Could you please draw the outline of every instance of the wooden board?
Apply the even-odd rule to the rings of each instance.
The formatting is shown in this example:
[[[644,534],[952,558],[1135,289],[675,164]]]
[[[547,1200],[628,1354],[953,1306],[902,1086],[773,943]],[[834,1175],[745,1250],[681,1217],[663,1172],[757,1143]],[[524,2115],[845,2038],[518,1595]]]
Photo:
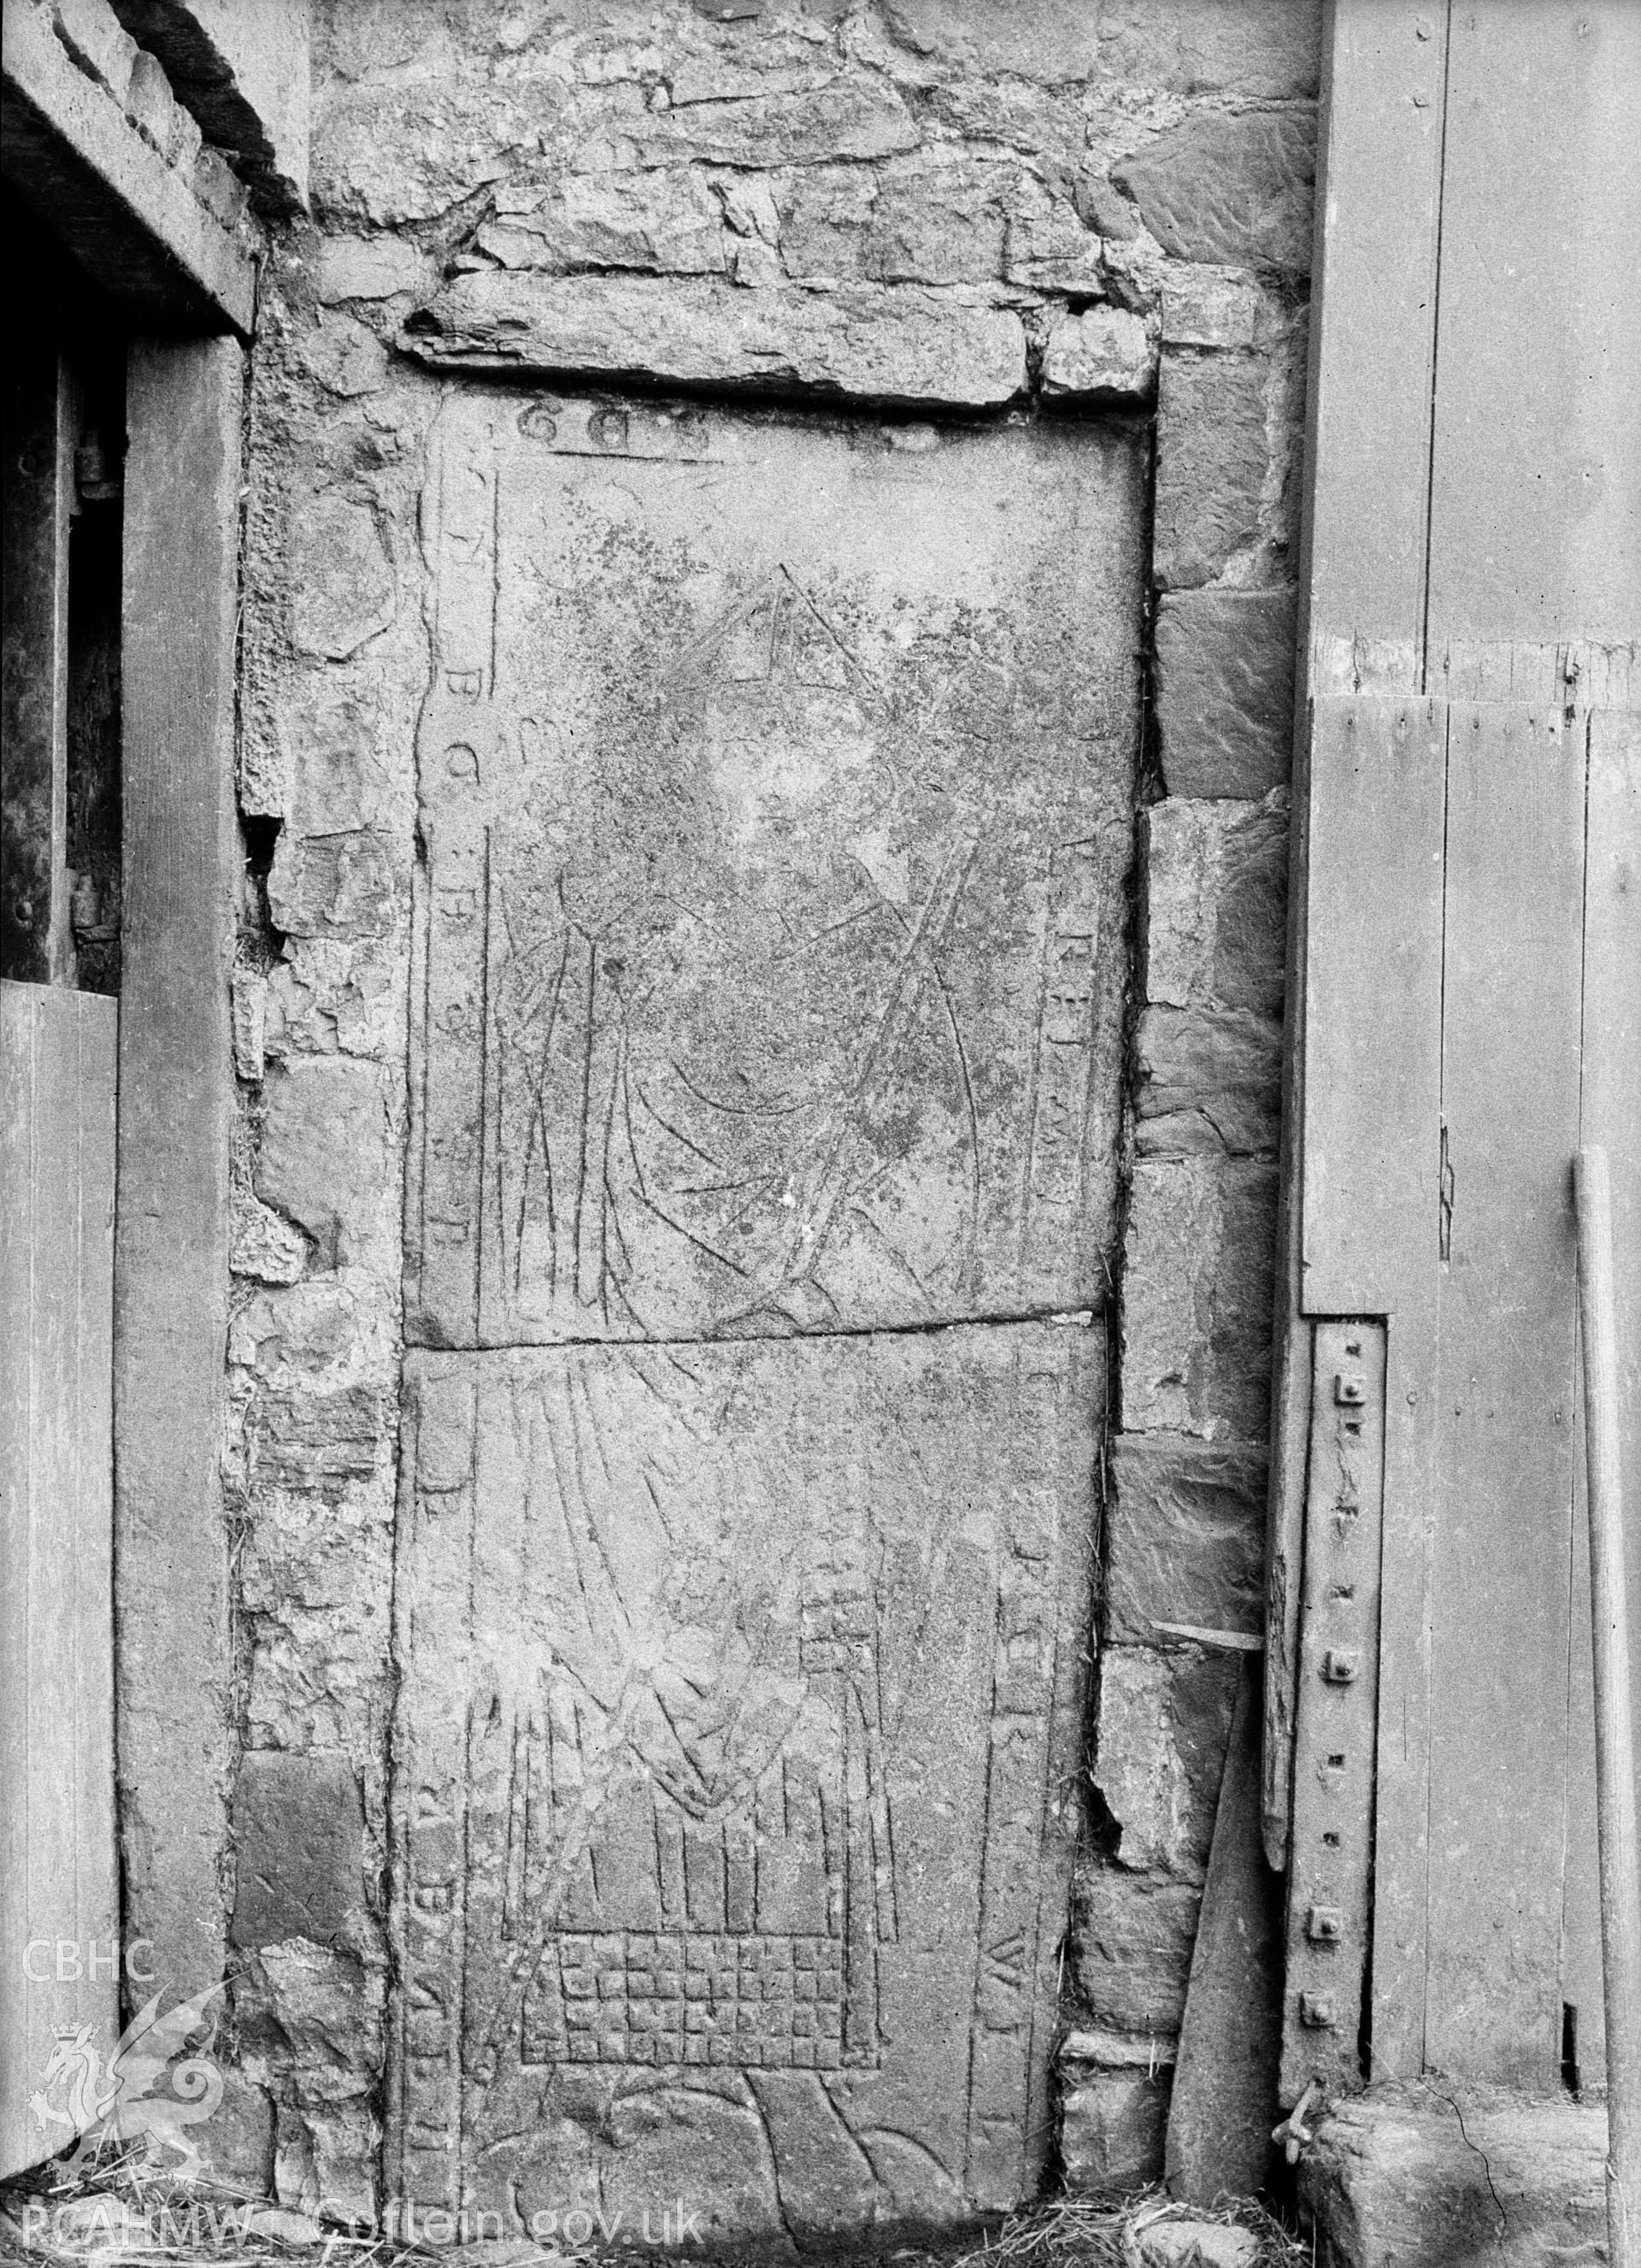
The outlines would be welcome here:
[[[1372,1879],[1380,1574],[1385,1476],[1386,1330],[1380,1322],[1335,1320],[1314,1326],[1291,1849],[1287,1885],[1286,1953],[1280,2088],[1284,2103],[1291,2103],[1312,2079],[1334,2095],[1358,2085]]]
[[[1431,1871],[1424,2059],[1440,2071],[1542,2090],[1558,2082],[1562,1820],[1568,1737],[1566,1680],[1573,1447],[1576,1285],[1570,1168],[1578,1134],[1585,733],[1561,713],[1480,705],[1451,711],[1443,1062],[1450,1212],[1438,1384],[1430,1789]]]
[[[1325,59],[1310,442],[1312,473],[1305,574],[1312,691],[1410,694],[1424,689],[1419,666],[1425,600],[1427,472],[1435,346],[1437,236],[1439,206],[1446,10],[1377,0],[1336,0]]]
[[[1299,1138],[1306,1087],[1311,826],[1321,805],[1311,781],[1310,702],[1332,694],[1413,695],[1421,692],[1443,88],[1446,43],[1446,12],[1373,0],[1337,0],[1326,18],[1300,597],[1300,647],[1306,658],[1295,762],[1287,994],[1290,1020],[1284,1066],[1283,1194],[1278,1225],[1277,1331],[1269,1543],[1269,1609],[1262,1798],[1267,1858],[1282,1867],[1287,1847],[1306,1437],[1310,1403],[1310,1338],[1300,1288]]]
[[[234,659],[242,357],[230,341],[133,346],[129,368],[123,622],[124,895],[115,1369],[120,1453],[115,1509],[121,1629],[119,1767],[128,1929],[154,1940],[167,1974],[189,1988],[222,1973],[223,1929],[218,1875],[225,1837],[231,1666],[219,1469],[227,1296],[228,1136],[233,1084],[227,997],[239,852],[233,797]]]
[[[1303,1312],[1309,1316],[1383,1314],[1402,1310],[1429,1272],[1437,1246],[1436,1174],[1439,1144],[1443,863],[1447,718],[1440,703],[1318,698],[1313,725],[1303,1159]]]
[[[64,2127],[38,2124],[29,2111],[61,2023],[93,2024],[105,2057],[112,2045],[118,1997],[113,1973],[117,1900],[113,1806],[111,1268],[114,1149],[115,1004],[103,998],[8,982],[0,984],[0,1471],[4,1471],[4,1583],[0,1589],[0,2176],[39,2162],[72,2138]],[[90,1975],[94,1940],[101,1974]]]
[[[1266,1866],[1257,1825],[1262,1664],[1249,1654],[1240,1673],[1182,2020],[1166,2136],[1166,2180],[1174,2197],[1210,2205],[1225,2194],[1253,2194],[1267,2186],[1277,2097],[1283,1983],[1282,1883]]]
[[[1635,88],[1641,84],[1641,11],[1624,0],[1562,9],[1489,0],[1453,11],[1443,189],[1438,363],[1430,524],[1431,690],[1448,661],[1446,691],[1482,698],[1549,696],[1551,687],[1533,683],[1538,659],[1575,641],[1587,677],[1601,647],[1633,647],[1641,617],[1641,304],[1636,247],[1641,243],[1641,137],[1636,133]],[[1612,699],[1612,690],[1582,685],[1579,700]]]
[[[1625,1495],[1631,1668],[1641,1668],[1641,717],[1599,711],[1590,718],[1585,908],[1581,1143],[1602,1145],[1608,1153],[1614,1198],[1621,1411],[1621,1463]],[[1604,2081],[1604,2030],[1597,1859],[1587,1524],[1583,1499],[1581,1456],[1574,1518],[1574,1576],[1570,1636],[1569,1697],[1571,1734],[1568,1778],[1562,1999],[1575,2014],[1571,2041],[1586,2088]],[[1641,1753],[1641,1682],[1631,1693],[1637,1753]]]

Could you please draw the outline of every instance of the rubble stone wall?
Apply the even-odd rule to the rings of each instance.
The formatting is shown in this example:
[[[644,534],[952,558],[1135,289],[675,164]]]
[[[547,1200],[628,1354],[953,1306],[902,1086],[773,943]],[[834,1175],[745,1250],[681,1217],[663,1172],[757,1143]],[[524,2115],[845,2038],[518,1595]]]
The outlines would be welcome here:
[[[450,390],[543,379],[784,398],[938,420],[955,413],[1154,420],[1153,598],[1129,1031],[1126,1223],[1108,1252],[1120,1338],[1106,1477],[1105,1585],[1090,1741],[1093,1824],[1075,1886],[1065,1966],[1064,2167],[1072,2181],[1134,2180],[1154,2169],[1239,1657],[1178,1633],[1260,1627],[1298,494],[1319,8],[1310,0],[1036,0],[1006,9],[958,0],[708,5],[333,0],[315,25],[311,219],[281,225],[265,270],[250,396],[240,794],[252,861],[235,995],[238,1131],[229,1469],[242,1764],[234,1808],[232,2086],[216,2123],[217,2157],[294,2201],[373,2210],[383,2113],[387,1816],[413,880],[419,854],[415,741],[432,652],[417,513],[433,419]]]

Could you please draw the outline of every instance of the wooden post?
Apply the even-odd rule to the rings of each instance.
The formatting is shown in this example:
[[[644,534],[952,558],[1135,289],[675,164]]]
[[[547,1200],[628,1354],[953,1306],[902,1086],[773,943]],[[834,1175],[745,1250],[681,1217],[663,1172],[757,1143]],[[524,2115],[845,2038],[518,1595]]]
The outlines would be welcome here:
[[[242,356],[233,341],[134,343],[129,359],[122,666],[124,901],[114,1325],[118,1779],[128,1933],[152,1940],[152,1963],[173,1992],[193,1992],[222,1975],[225,1932],[220,1875],[226,1836],[232,1668],[220,1469],[228,1286],[228,1180],[232,1084],[229,1002],[239,843],[234,805],[233,742]]]
[[[114,1157],[114,1001],[64,988],[0,983],[0,2173],[13,2174],[62,2149],[71,2133],[31,2115],[60,2024],[89,2024],[105,2057],[117,2031],[117,1896],[113,1808],[110,1541],[112,1429],[109,1325]]]
[[[1620,1464],[1619,1373],[1613,1259],[1613,1204],[1606,1151],[1593,1145],[1579,1151],[1575,1167],[1585,1393],[1602,1940],[1604,1963],[1608,2132],[1607,2196],[1611,2268],[1635,2268],[1641,2260],[1641,1867],[1638,1863],[1635,1756],[1631,1734],[1629,1625]]]

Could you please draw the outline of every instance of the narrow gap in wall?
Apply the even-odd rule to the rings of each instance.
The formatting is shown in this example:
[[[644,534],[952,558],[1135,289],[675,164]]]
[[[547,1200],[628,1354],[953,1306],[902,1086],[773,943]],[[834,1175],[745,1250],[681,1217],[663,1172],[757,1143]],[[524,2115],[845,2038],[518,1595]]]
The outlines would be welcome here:
[[[1578,2011],[1575,2004],[1564,2003],[1562,2013],[1560,2073],[1564,2088],[1576,2099],[1581,2093],[1581,2075],[1578,2055]]]
[[[79,373],[80,411],[74,459],[74,499],[70,545],[67,676],[67,863],[73,875],[70,911],[79,990],[117,995],[121,974],[122,800],[121,773],[121,622],[122,563],[122,484],[125,446],[123,355],[116,350],[84,357]]]

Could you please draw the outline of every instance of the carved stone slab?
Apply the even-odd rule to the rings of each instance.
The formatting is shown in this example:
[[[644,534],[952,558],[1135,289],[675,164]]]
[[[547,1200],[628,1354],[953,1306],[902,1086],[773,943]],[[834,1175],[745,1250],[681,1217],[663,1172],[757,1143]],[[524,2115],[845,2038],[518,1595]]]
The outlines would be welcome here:
[[[1142,461],[1138,439],[1094,425],[892,428],[769,414],[484,394],[453,395],[438,418],[422,513],[434,670],[418,735],[423,864],[414,1085],[418,1110],[408,1229],[412,1337],[451,1346],[872,1328],[1085,1308],[1100,1296],[1114,1205],[1125,901],[1135,753]]]
[[[881,2221],[948,2220],[1019,2199],[1040,2180],[1051,2126],[1046,2077],[1077,1804],[1079,1709],[1105,1343],[1098,1327],[1027,1323],[922,1333],[410,1355],[398,1578],[393,2107],[399,2192],[423,2205],[499,2212],[514,2234],[547,2210],[687,2205],[722,2235],[860,2229]]]

